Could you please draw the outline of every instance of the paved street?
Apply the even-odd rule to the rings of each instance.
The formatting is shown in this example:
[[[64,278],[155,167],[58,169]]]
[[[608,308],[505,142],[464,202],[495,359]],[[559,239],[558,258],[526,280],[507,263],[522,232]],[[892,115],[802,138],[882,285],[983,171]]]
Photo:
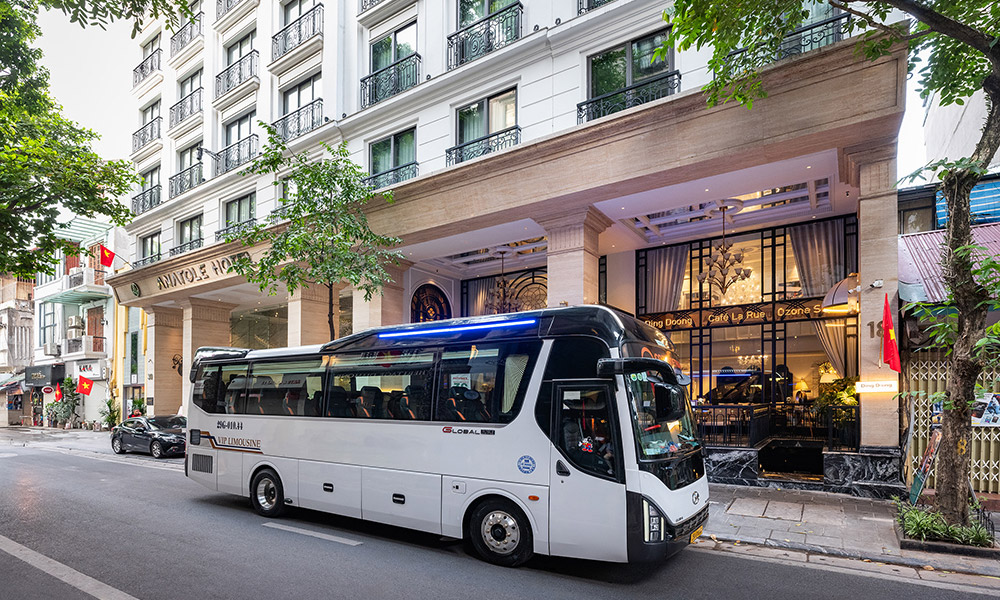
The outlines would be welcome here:
[[[517,571],[490,566],[468,555],[460,542],[298,509],[279,521],[266,521],[252,512],[246,500],[211,492],[183,478],[181,459],[158,461],[137,455],[116,456],[96,442],[90,450],[62,450],[39,436],[38,441],[14,444],[0,437],[0,597],[15,599],[48,598],[328,598],[619,598],[646,597],[723,598],[861,598],[890,597],[957,599],[979,593],[996,598],[998,580],[802,554],[791,550],[743,545],[701,543],[664,564],[641,567],[539,558]]]

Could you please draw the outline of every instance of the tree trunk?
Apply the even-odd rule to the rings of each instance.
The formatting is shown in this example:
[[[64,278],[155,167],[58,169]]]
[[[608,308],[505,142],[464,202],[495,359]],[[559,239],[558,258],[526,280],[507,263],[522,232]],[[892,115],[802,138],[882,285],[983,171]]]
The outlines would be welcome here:
[[[956,338],[950,357],[946,388],[947,398],[943,414],[942,433],[935,474],[935,507],[950,524],[968,524],[970,488],[971,408],[975,398],[975,386],[983,368],[982,362],[973,355],[974,345],[985,334],[987,311],[984,302],[989,299],[986,290],[973,277],[974,256],[957,254],[958,249],[972,244],[970,194],[982,175],[969,169],[952,169],[942,181],[942,190],[945,195],[948,211],[944,257],[944,278],[958,314]],[[1000,75],[994,73],[983,83],[987,94],[988,114],[982,137],[972,158],[978,165],[988,166],[1000,145]]]
[[[328,291],[328,313],[329,339],[332,340],[336,339],[336,330],[334,316],[334,286],[331,284],[326,284]]]

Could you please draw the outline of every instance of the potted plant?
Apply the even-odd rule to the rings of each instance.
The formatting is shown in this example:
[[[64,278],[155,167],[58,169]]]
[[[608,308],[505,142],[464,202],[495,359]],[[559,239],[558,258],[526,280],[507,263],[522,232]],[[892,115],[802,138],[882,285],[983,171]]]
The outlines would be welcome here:
[[[100,409],[99,413],[102,419],[103,425],[109,430],[120,422],[121,414],[117,403],[114,399],[109,397],[105,402],[105,406]]]

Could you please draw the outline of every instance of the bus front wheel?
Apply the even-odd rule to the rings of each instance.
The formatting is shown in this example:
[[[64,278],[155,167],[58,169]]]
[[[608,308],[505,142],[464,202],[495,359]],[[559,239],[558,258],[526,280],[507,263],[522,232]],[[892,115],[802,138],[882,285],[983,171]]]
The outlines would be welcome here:
[[[270,518],[279,517],[285,510],[283,488],[280,478],[272,469],[264,469],[257,473],[251,484],[250,493],[251,502],[256,512],[262,516]]]
[[[533,545],[531,528],[525,515],[516,505],[507,500],[494,498],[485,501],[478,505],[471,515],[469,525],[469,538],[474,549],[483,559],[494,564],[510,567],[518,566],[528,561],[533,556]]]

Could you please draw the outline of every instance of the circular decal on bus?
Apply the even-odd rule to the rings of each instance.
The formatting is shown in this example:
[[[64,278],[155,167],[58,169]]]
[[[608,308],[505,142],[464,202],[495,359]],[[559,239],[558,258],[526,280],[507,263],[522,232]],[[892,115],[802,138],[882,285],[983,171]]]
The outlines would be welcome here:
[[[530,474],[535,470],[536,466],[536,462],[531,456],[527,455],[523,455],[518,459],[517,464],[518,468],[522,473],[526,474]]]

